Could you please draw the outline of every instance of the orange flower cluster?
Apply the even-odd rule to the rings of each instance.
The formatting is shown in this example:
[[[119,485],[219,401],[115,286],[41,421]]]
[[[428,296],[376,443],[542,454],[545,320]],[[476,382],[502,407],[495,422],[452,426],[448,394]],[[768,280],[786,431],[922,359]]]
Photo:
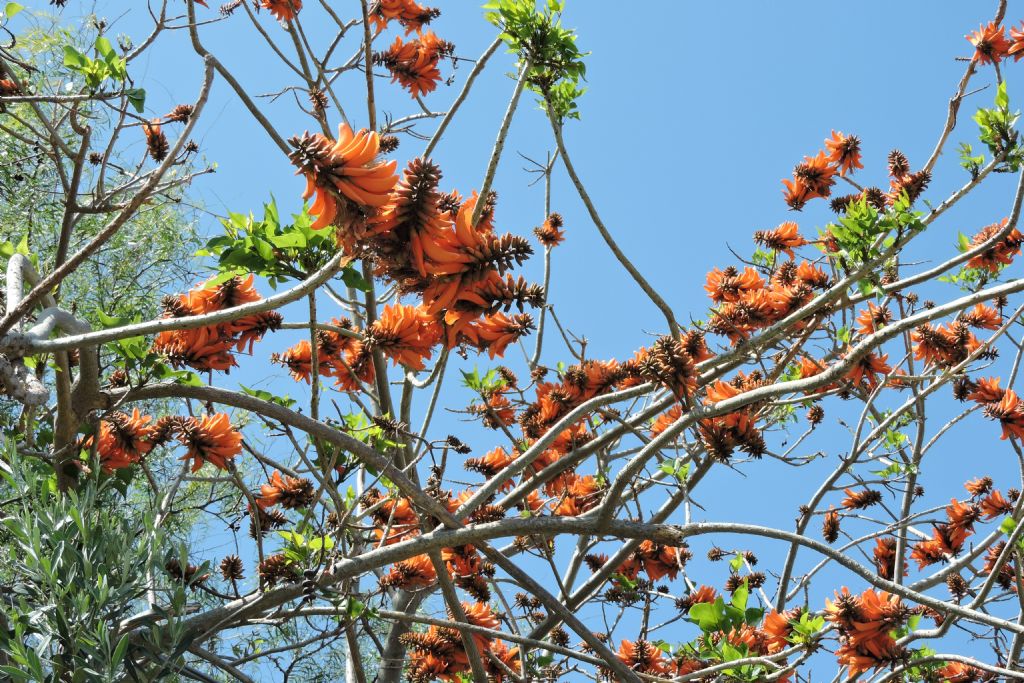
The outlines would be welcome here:
[[[754,457],[760,457],[766,451],[766,445],[760,431],[756,426],[758,407],[755,403],[737,411],[716,417],[703,419],[699,423],[699,432],[707,453],[712,457],[720,461],[727,461],[737,448]],[[727,400],[766,384],[759,372],[755,371],[748,375],[741,373],[731,382],[718,381],[708,387],[704,401],[708,405]]]
[[[983,378],[974,383],[973,390],[965,397],[982,406],[987,417],[998,421],[1002,428],[1001,441],[1010,438],[1024,439],[1024,403],[1013,390],[1000,388],[1000,378]]]
[[[171,364],[177,367],[186,366],[202,371],[227,371],[238,364],[232,352],[252,351],[253,344],[268,332],[279,329],[282,322],[282,316],[275,311],[265,311],[218,324],[196,328],[162,332],[157,335],[152,347],[155,352],[165,355]],[[225,310],[262,299],[253,286],[253,275],[246,278],[233,277],[219,284],[209,282],[199,285],[186,294],[164,299],[165,317],[179,318]]]
[[[261,486],[259,494],[256,499],[257,504],[263,509],[279,504],[286,509],[294,509],[307,507],[313,502],[315,494],[313,483],[307,479],[288,476],[284,476],[278,471],[274,471],[268,483]]]
[[[178,418],[177,429],[179,441],[187,446],[187,454],[180,459],[192,461],[191,472],[197,472],[206,461],[223,470],[228,470],[228,462],[242,452],[242,435],[231,425],[228,414],[220,413],[199,418]]]
[[[641,571],[645,572],[652,583],[666,577],[673,581],[693,555],[685,544],[678,547],[667,546],[651,540],[644,540],[614,572],[632,581],[637,579]],[[704,585],[700,590],[691,593],[687,607],[698,602],[714,602],[716,595],[715,589]],[[586,556],[585,560],[592,571],[596,572],[607,563],[608,557],[603,554],[592,554]]]
[[[363,385],[374,382],[375,374],[371,351],[364,342],[359,339],[330,330],[317,330],[317,349],[318,373],[323,376],[335,378],[335,387],[343,391],[360,391]],[[281,354],[272,354],[271,361],[285,366],[296,381],[310,382],[312,371],[312,348],[309,340],[303,340]],[[359,332],[348,319],[332,319],[331,324],[356,334]]]
[[[423,26],[440,15],[440,10],[423,6],[412,0],[378,0],[372,8],[369,17],[371,24],[376,32],[384,31],[390,21],[396,20],[406,29],[406,35],[414,31],[419,32]]]
[[[815,156],[805,156],[803,161],[794,168],[793,178],[781,180],[785,187],[784,196],[786,203],[793,210],[801,210],[806,203],[812,199],[829,197],[835,181],[835,174],[845,175],[863,167],[860,161],[860,140],[855,136],[848,136],[833,131],[831,137],[824,142],[829,153],[820,150]]]
[[[586,360],[579,364],[567,367],[562,374],[559,382],[538,381],[535,388],[536,396],[534,402],[528,404],[520,414],[519,421],[527,439],[539,439],[551,426],[577,406],[598,395],[613,390],[626,376],[627,371],[614,360],[608,361]]]
[[[561,244],[564,240],[563,221],[562,216],[558,213],[551,213],[545,220],[542,225],[534,229],[534,234],[545,248],[552,248]]]
[[[976,48],[972,60],[981,64],[998,63],[1004,58],[1013,55],[1016,62],[1024,55],[1024,30],[1011,29],[1011,39],[1008,40],[1003,26],[993,21],[986,24],[982,24],[977,31],[968,34],[964,37]]]
[[[154,438],[157,434],[155,426],[149,424],[153,417],[140,414],[138,409],[134,409],[131,416],[117,411],[104,417],[99,426],[99,434],[96,444],[97,451],[103,471],[108,474],[117,469],[126,468],[137,462],[156,445]],[[83,447],[90,448],[93,440],[91,436],[83,442]]]
[[[968,537],[974,533],[974,525],[982,516],[981,508],[977,504],[958,501],[954,498],[946,508],[947,523],[933,525],[933,538],[918,542],[914,546],[910,557],[918,562],[919,569],[958,555]]]
[[[317,229],[336,223],[344,227],[338,233],[339,241],[346,246],[346,233],[352,233],[352,238],[361,238],[366,229],[366,215],[388,203],[390,194],[398,179],[395,173],[397,161],[379,162],[375,160],[380,151],[380,139],[376,132],[363,129],[354,134],[348,124],[339,124],[337,140],[333,140],[320,133],[311,134],[307,132],[288,141],[294,149],[288,157],[307,181],[303,199],[316,198],[308,211],[319,218],[310,226]]]
[[[505,392],[504,387],[483,393],[483,402],[470,406],[470,412],[480,415],[484,426],[490,429],[499,429],[510,426],[515,423],[516,417],[515,410]]]
[[[441,195],[436,189],[442,173],[432,164],[419,158],[410,163],[400,183],[382,181],[371,201],[361,193],[370,186],[365,185],[346,195],[354,186],[344,179],[350,176],[354,183],[393,172],[393,164],[368,165],[379,149],[375,133],[361,133],[366,151],[352,156],[323,150],[312,135],[294,141],[293,160],[307,176],[307,192],[319,192],[313,211],[324,210],[313,227],[320,228],[337,219],[344,206],[345,222],[337,228],[336,237],[348,255],[373,258],[376,276],[397,284],[401,294],[421,296],[421,305],[399,304],[387,307],[365,332],[366,350],[378,348],[395,362],[419,370],[432,354],[432,347],[443,341],[449,347],[465,344],[487,352],[493,359],[533,328],[532,318],[523,312],[510,316],[501,311],[543,304],[543,290],[505,273],[533,254],[527,240],[509,234],[498,236],[493,231],[493,196],[487,199],[476,226],[470,224],[478,199],[475,193],[463,203],[457,194]],[[372,380],[371,363],[363,363],[362,346],[345,346],[345,365],[355,371],[342,373],[333,361],[320,366],[323,373],[346,381],[350,391],[359,387],[351,380],[353,373],[363,381]],[[278,359],[288,365],[296,378],[308,378],[309,347],[301,344]]]
[[[982,253],[970,259],[967,263],[967,267],[972,268],[985,269],[994,274],[998,273],[1002,267],[1011,264],[1014,256],[1021,254],[1021,248],[1024,243],[1024,236],[1017,228],[1013,228],[1001,239]],[[971,247],[975,248],[987,242],[1006,229],[1008,222],[1008,218],[1004,218],[1001,222],[988,225],[972,237]]]
[[[859,596],[851,595],[847,588],[843,586],[842,593],[837,592],[835,601],[826,600],[825,618],[835,625],[840,635],[841,646],[836,653],[840,665],[846,668],[851,678],[868,671],[900,662],[905,654],[889,632],[903,625],[912,613],[911,609],[904,605],[899,597],[883,591],[866,590]]]
[[[673,659],[668,659],[660,648],[645,640],[632,641],[623,639],[616,654],[619,660],[638,673],[667,678],[692,674],[712,665],[693,657],[690,650],[681,647]],[[765,617],[760,627],[745,625],[740,628],[713,635],[738,648],[743,648],[751,656],[764,656],[777,653],[791,645],[787,639],[792,632],[791,621],[799,618],[802,610],[796,609],[782,613],[771,611]],[[701,602],[714,602],[714,590],[704,586],[686,599],[687,606]],[[790,680],[790,673],[775,679],[785,683]]]
[[[405,498],[384,497],[375,489],[370,489],[362,496],[361,503],[364,509],[372,509],[370,515],[375,527],[374,534],[381,545],[390,545],[407,539],[420,534],[419,517],[413,509],[409,500]]]
[[[302,0],[260,0],[260,6],[268,10],[279,22],[289,22],[295,19],[302,8]]]
[[[409,632],[400,637],[403,643],[410,649],[407,675],[410,680],[437,680],[454,683],[464,679],[464,675],[471,670],[470,660],[461,636],[457,630],[444,627],[432,626],[424,633]],[[506,679],[506,672],[490,660],[491,655],[507,667],[515,671],[519,670],[519,648],[510,648],[503,642],[475,632],[471,634],[489,679],[500,683]],[[473,625],[495,630],[500,624],[487,603],[478,602],[474,604],[462,603],[467,622]]]
[[[406,42],[398,35],[388,50],[374,55],[374,62],[385,67],[392,75],[392,82],[397,82],[415,98],[420,97],[434,91],[442,76],[438,67],[440,59],[453,55],[455,47],[452,43],[441,39],[429,30],[416,38]]]
[[[924,324],[912,331],[911,338],[914,343],[914,359],[923,360],[927,364],[943,367],[951,367],[965,360],[981,347],[981,343],[971,331],[970,327],[993,330],[998,328],[1002,319],[999,311],[979,303],[970,311],[961,315],[958,319],[947,325],[940,325],[936,328],[929,324]]]
[[[877,332],[887,325],[892,322],[893,317],[891,311],[885,306],[877,306],[872,302],[868,302],[867,308],[860,311],[856,319],[857,326],[856,330],[859,335],[868,336]]]
[[[592,474],[584,476],[573,476],[563,492],[559,500],[552,502],[552,511],[555,516],[577,516],[597,507],[600,501],[604,488]]]
[[[724,269],[714,269],[707,274],[705,289],[716,306],[707,327],[710,332],[728,337],[733,344],[747,339],[754,332],[781,320],[812,300],[815,290],[826,290],[831,281],[822,269],[806,261],[797,262],[790,260],[777,268],[768,283],[754,268],[746,267],[742,272],[731,266]],[[787,223],[772,231],[761,231],[755,234],[755,240],[793,256],[792,249],[807,243],[796,230],[795,224]]]
[[[948,683],[975,683],[978,681],[986,680],[985,672],[976,667],[958,662],[949,662],[935,672],[940,678],[938,679]]]
[[[754,241],[769,249],[786,253],[790,260],[796,259],[792,249],[809,244],[799,233],[797,222],[785,222],[774,230],[758,231],[754,232]]]
[[[645,640],[630,641],[623,639],[616,654],[619,660],[625,664],[633,671],[656,676],[667,676],[672,673],[670,663],[665,657],[663,651],[653,643]]]
[[[378,319],[371,324],[366,332],[367,346],[370,350],[378,349],[396,364],[400,364],[415,370],[424,370],[424,360],[430,359],[432,347],[440,341],[442,330],[436,319],[422,306],[396,304],[383,308]]]
[[[241,452],[242,435],[232,427],[227,414],[218,414],[201,418],[187,417],[164,417],[150,425],[153,417],[141,415],[135,408],[131,416],[116,411],[102,418],[96,446],[103,471],[109,474],[115,470],[128,467],[139,462],[146,453],[176,435],[178,440],[189,448],[181,460],[193,459],[192,472],[197,471],[204,462],[209,462],[221,469],[227,469],[227,462]],[[82,441],[82,448],[90,448],[93,443],[93,436]]]

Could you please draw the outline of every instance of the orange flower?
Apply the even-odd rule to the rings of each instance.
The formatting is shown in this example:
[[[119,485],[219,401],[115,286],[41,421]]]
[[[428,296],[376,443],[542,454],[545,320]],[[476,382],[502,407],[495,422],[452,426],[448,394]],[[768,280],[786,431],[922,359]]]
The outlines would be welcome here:
[[[974,308],[967,312],[961,314],[960,319],[968,326],[981,329],[996,330],[1002,322],[1002,317],[999,311],[984,304],[978,303]]]
[[[806,202],[816,196],[811,191],[804,183],[799,180],[783,179],[781,182],[785,185],[784,196],[784,200],[791,210],[800,211],[806,204]]]
[[[766,231],[755,231],[754,236],[754,241],[772,250],[785,252],[790,259],[795,259],[793,249],[809,243],[799,234],[797,222],[784,222],[777,229]]]
[[[439,10],[425,7],[412,0],[378,0],[374,5],[370,14],[370,21],[376,32],[383,31],[390,20],[397,20],[406,30],[406,35],[414,31],[420,31],[423,25],[428,23],[440,14]]]
[[[473,413],[481,414],[483,425],[491,429],[497,429],[510,426],[515,422],[516,413],[509,400],[501,391],[494,391],[489,393],[482,404],[475,404],[470,408]]]
[[[999,63],[1001,59],[1009,54],[1010,44],[1005,35],[1004,28],[993,21],[980,26],[979,30],[966,35],[965,37],[975,48],[975,53],[972,59],[986,65],[991,62]]]
[[[395,364],[400,364],[415,370],[424,370],[424,360],[431,358],[432,348],[440,340],[440,329],[436,322],[422,306],[396,304],[383,307],[379,318],[366,330],[367,342],[371,349],[378,349]]]
[[[944,683],[973,683],[984,679],[984,672],[977,668],[969,665],[958,662],[948,662],[943,667],[939,668],[936,673]]]
[[[760,276],[754,268],[746,267],[741,274],[735,268],[730,266],[724,270],[714,269],[707,274],[705,289],[712,300],[716,302],[735,302],[740,300],[745,293],[763,289],[765,285],[764,279]]]
[[[1000,400],[996,403],[990,403],[985,408],[985,413],[988,417],[999,421],[1002,427],[1001,441],[1013,436],[1019,439],[1024,439],[1024,407],[1014,391],[1007,389]]]
[[[429,93],[435,90],[441,77],[438,65],[440,58],[453,54],[454,46],[451,42],[441,40],[430,30],[419,37],[408,42],[404,42],[401,37],[397,37],[387,51],[376,55],[375,61],[385,66],[392,73],[392,82],[396,81],[415,98]]]
[[[228,414],[223,413],[198,418],[190,418],[182,423],[178,438],[189,448],[182,460],[193,459],[192,472],[198,471],[204,463],[208,462],[221,469],[228,469],[227,462],[242,452],[242,436],[230,423]]]
[[[671,580],[675,579],[692,555],[686,546],[678,547],[672,547],[663,545],[650,540],[644,540],[640,545],[635,553],[640,560],[644,570],[651,581],[655,582],[666,576]]]
[[[855,385],[866,384],[869,390],[874,390],[878,385],[878,375],[887,375],[892,372],[892,368],[887,363],[888,354],[880,355],[872,351],[861,358],[847,374],[846,378]]]
[[[418,555],[405,560],[401,561],[392,566],[388,574],[380,579],[381,586],[398,588],[405,590],[413,590],[430,586],[437,580],[437,573],[428,555]]]
[[[218,324],[199,328],[161,332],[154,340],[153,351],[167,356],[171,364],[179,367],[185,365],[198,370],[212,370],[227,371],[238,364],[231,353],[232,348],[240,352],[248,345],[250,353],[254,343],[269,331],[279,329],[282,322],[282,316],[274,311],[267,311]],[[262,299],[253,286],[254,276],[250,274],[247,278],[233,277],[216,285],[209,281],[198,285],[184,295],[164,298],[165,317],[184,317],[225,310]]]
[[[1001,267],[1012,263],[1014,255],[1020,255],[1024,237],[1017,229],[1014,228],[1000,240],[980,254],[970,259],[967,263],[968,268],[983,268],[992,273],[998,273]],[[1005,229],[1008,223],[1008,218],[1004,218],[1001,222],[992,224],[984,228],[971,239],[971,249],[975,248],[989,241]]]
[[[1011,46],[1008,51],[1008,55],[1013,55],[1015,61],[1019,61],[1024,55],[1024,22],[1022,22],[1022,28],[1020,29],[1010,28],[1010,36]]]
[[[794,179],[804,185],[813,197],[828,197],[835,182],[833,177],[836,171],[823,151],[819,151],[814,157],[805,156],[803,161],[794,168]]]
[[[480,320],[474,322],[463,330],[463,335],[480,350],[486,350],[490,358],[503,357],[508,345],[520,339],[534,329],[533,317],[526,313],[516,314],[511,317],[499,312],[487,316]]]
[[[627,665],[630,669],[637,672],[655,675],[664,675],[670,672],[669,664],[665,659],[662,651],[650,642],[643,640],[631,641],[623,639],[616,655],[620,661]]]
[[[464,466],[467,470],[479,472],[484,475],[489,479],[493,477],[502,471],[512,463],[519,454],[511,455],[499,446],[486,454],[481,458],[470,458],[465,461]],[[502,490],[506,490],[512,487],[512,480],[508,480],[503,483]]]
[[[847,488],[843,491],[848,495],[840,504],[847,509],[865,509],[880,502],[883,498],[879,492],[868,489],[855,492],[851,488]]]
[[[315,495],[312,482],[307,479],[288,476],[283,477],[279,471],[274,471],[268,484],[261,485],[260,493],[257,499],[257,503],[260,507],[265,508],[278,504],[287,509],[293,509],[307,507],[312,501]]]
[[[825,140],[826,149],[829,153],[828,161],[836,166],[840,175],[844,176],[856,169],[862,169],[860,150],[860,139],[854,135],[844,135],[833,130],[830,139]]]
[[[153,350],[166,356],[169,362],[176,367],[187,366],[200,371],[229,371],[231,367],[237,366],[237,362],[231,352],[236,342],[221,326],[209,326],[199,328],[162,332],[157,335],[153,344]]]
[[[553,510],[554,514],[558,516],[578,516],[596,507],[600,500],[602,487],[593,475],[588,475],[581,477],[575,477],[566,490],[566,494]]]
[[[868,302],[868,307],[860,312],[856,319],[858,325],[857,330],[858,334],[866,336],[874,333],[879,330],[892,321],[892,314],[886,306],[876,306],[873,302]]]
[[[302,0],[261,0],[261,6],[269,11],[279,22],[289,22],[293,20],[302,8]]]
[[[995,519],[995,517],[1011,513],[1013,509],[1013,503],[1006,500],[998,490],[996,490],[981,500],[980,506],[981,511],[987,520]]]
[[[97,441],[97,451],[103,471],[109,474],[115,470],[127,467],[140,461],[143,455],[149,452],[153,447],[154,427],[147,424],[152,420],[151,416],[143,416],[136,407],[131,416],[118,412],[111,413],[100,422],[99,437]],[[83,444],[88,448],[91,444],[91,437]]]
[[[541,244],[548,248],[552,248],[561,244],[564,239],[564,233],[561,229],[563,226],[563,220],[560,214],[556,213],[551,213],[545,220],[542,226],[535,228],[534,232]]]
[[[156,118],[149,122],[142,123],[147,146],[147,151],[154,161],[159,163],[165,159],[169,151],[169,144],[165,134],[161,131],[160,119]]]
[[[307,200],[317,194],[309,212],[318,217],[311,227],[317,230],[333,223],[339,214],[339,198],[352,203],[358,211],[363,207],[373,209],[382,207],[388,203],[391,191],[397,183],[396,161],[374,163],[380,148],[378,133],[364,129],[355,134],[347,124],[339,124],[337,140],[333,140],[319,133],[292,138],[289,142],[295,149],[290,154],[291,161],[306,178],[307,182],[302,198]]]
[[[668,410],[657,417],[652,425],[651,432],[651,436],[654,437],[664,432],[670,425],[678,420],[682,414],[682,409],[681,405],[677,403]]]
[[[975,384],[974,390],[965,397],[980,404],[997,403],[1004,397],[1006,390],[1000,387],[1000,378],[993,377],[991,378],[981,378]]]

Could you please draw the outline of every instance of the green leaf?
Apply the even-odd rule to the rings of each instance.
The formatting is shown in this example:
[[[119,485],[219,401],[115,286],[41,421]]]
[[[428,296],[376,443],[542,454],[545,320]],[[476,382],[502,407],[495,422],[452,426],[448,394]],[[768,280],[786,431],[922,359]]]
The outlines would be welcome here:
[[[19,13],[25,8],[18,3],[14,2],[9,2],[5,5],[4,14],[8,20],[12,18]]]
[[[84,69],[90,60],[72,46],[69,45],[64,47],[63,52],[64,56],[63,65],[75,70],[80,70]]]
[[[96,39],[94,46],[97,52],[105,61],[109,62],[117,57],[116,53],[113,48],[110,42],[106,37],[101,36]]]
[[[363,292],[369,292],[371,288],[370,283],[356,270],[353,267],[349,266],[342,271],[342,281],[348,286]]]
[[[996,106],[1003,110],[1008,109],[1009,100],[1006,88],[1006,82],[1004,81],[998,85],[995,101]]]
[[[142,113],[144,110],[146,95],[146,91],[141,88],[132,88],[125,91],[125,94],[129,102],[138,113]]]
[[[746,609],[746,605],[749,597],[749,590],[747,581],[745,580],[733,593],[731,599],[731,604],[738,609],[742,610]]]
[[[1012,534],[1016,527],[1018,523],[1011,517],[1006,517],[1000,525],[999,529],[1003,533],[1007,535]]]

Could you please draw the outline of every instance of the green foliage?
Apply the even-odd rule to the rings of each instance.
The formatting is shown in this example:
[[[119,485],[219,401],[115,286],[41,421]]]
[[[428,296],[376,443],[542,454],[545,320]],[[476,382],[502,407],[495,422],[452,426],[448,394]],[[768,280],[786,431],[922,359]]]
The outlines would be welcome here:
[[[813,616],[806,610],[801,613],[800,619],[796,619],[789,621],[792,631],[789,637],[789,641],[795,644],[811,644],[816,640],[818,635],[823,629],[825,624],[825,620],[824,616]]]
[[[580,118],[576,102],[586,91],[580,84],[585,78],[586,68],[582,58],[588,53],[580,52],[576,44],[576,31],[562,27],[561,20],[564,4],[561,0],[545,0],[542,9],[538,9],[535,0],[492,0],[484,5],[486,19],[501,30],[500,36],[511,52],[518,54],[521,61],[529,60],[530,66],[527,82],[529,88],[542,96],[541,108],[546,111],[546,104],[550,105],[559,121]]]
[[[63,62],[64,66],[82,75],[88,88],[95,92],[107,79],[121,83],[127,79],[127,63],[125,58],[118,55],[107,38],[98,36],[93,46],[96,56],[95,60],[84,54],[72,45],[66,45],[63,51],[64,55]]]
[[[1024,159],[1024,151],[1020,148],[1018,132],[1013,128],[1020,116],[1020,111],[1010,113],[1009,100],[1005,81],[998,85],[994,108],[980,108],[972,118],[979,125],[980,141],[987,146],[990,152],[994,157],[1005,154],[1005,159],[997,170],[1002,171],[1016,172]]]
[[[727,632],[734,628],[740,628],[745,625],[758,625],[763,617],[764,609],[747,606],[749,595],[749,589],[745,580],[744,583],[733,592],[730,602],[726,603],[721,596],[716,597],[715,602],[693,604],[689,610],[687,619],[698,626],[706,634],[718,632]]]
[[[765,610],[755,607],[748,607],[749,589],[746,581],[733,592],[728,603],[719,595],[713,603],[697,603],[690,608],[687,618],[701,629],[703,637],[691,643],[682,646],[681,651],[690,657],[705,661],[726,663],[751,656],[745,644],[734,645],[724,638],[716,637],[712,634],[727,633],[734,629],[738,629],[746,625],[754,626],[760,624]],[[761,681],[768,671],[762,665],[751,665],[747,664],[725,669],[721,672],[731,680],[746,681]]]
[[[476,365],[471,372],[462,371],[463,379],[462,384],[480,394],[487,394],[492,392],[505,386],[506,382],[504,378],[498,373],[497,369],[490,369],[482,377]]]
[[[907,233],[925,229],[920,219],[922,214],[912,210],[908,195],[904,191],[890,209],[880,212],[868,203],[865,198],[850,202],[844,214],[834,223],[828,225],[827,229],[839,247],[837,253],[840,263],[844,264],[847,270],[854,270],[865,263],[880,258],[884,249],[892,247],[898,239]],[[869,294],[874,291],[876,284],[872,275],[858,282],[858,288],[862,294]]]
[[[213,282],[221,282],[237,275],[246,276],[251,273],[265,278],[273,289],[283,281],[303,279],[326,264],[337,250],[331,230],[312,230],[312,220],[305,207],[301,214],[294,215],[292,225],[282,225],[276,203],[272,197],[271,202],[264,204],[263,220],[256,220],[251,213],[247,216],[233,212],[221,220],[225,233],[209,240],[196,255],[217,257],[219,275]],[[342,274],[345,284],[367,292],[370,286],[355,268],[347,267]]]
[[[960,155],[960,165],[964,168],[971,174],[972,179],[976,179],[980,173],[981,168],[985,161],[985,154],[974,155],[972,145],[965,142],[961,142],[959,147]]]
[[[132,651],[146,643],[129,641],[118,626],[122,620],[138,612],[150,587],[149,579],[161,570],[154,562],[163,544],[163,533],[155,526],[153,514],[134,514],[112,485],[113,479],[101,483],[94,477],[86,479],[77,491],[57,493],[54,475],[33,461],[20,460],[9,442],[4,456],[11,468],[0,472],[0,488],[20,493],[6,509],[2,529],[4,554],[0,558],[0,575],[9,590],[0,604],[0,660],[8,662],[3,671],[13,680],[46,682],[57,681],[120,681],[140,677],[152,681],[171,674],[170,670],[143,672],[133,664]],[[180,635],[173,614],[184,607],[184,594],[171,590],[169,611],[162,610],[163,621],[149,631],[149,646],[158,647],[171,662],[177,657]]]

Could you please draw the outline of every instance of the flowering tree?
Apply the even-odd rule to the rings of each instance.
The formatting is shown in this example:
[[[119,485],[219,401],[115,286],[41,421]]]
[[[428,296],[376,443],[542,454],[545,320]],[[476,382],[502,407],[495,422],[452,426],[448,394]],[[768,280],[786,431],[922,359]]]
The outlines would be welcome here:
[[[87,41],[54,31],[40,48],[15,29],[32,10],[7,2],[1,26],[12,39],[0,48],[0,134],[15,163],[42,166],[57,205],[47,216],[52,241],[5,233],[5,288],[0,326],[0,383],[9,419],[3,460],[0,668],[11,680],[400,680],[799,681],[828,675],[877,681],[1020,680],[1024,639],[1024,404],[1013,388],[1024,349],[1013,335],[1022,320],[1024,280],[1009,276],[1024,240],[1017,226],[1024,197],[1024,154],[1003,75],[1024,53],[1024,30],[1004,27],[1005,4],[963,44],[965,65],[932,154],[919,165],[894,149],[885,169],[864,168],[858,136],[834,131],[784,179],[781,212],[827,203],[835,218],[815,235],[792,219],[753,234],[753,252],[707,272],[705,319],[686,323],[620,249],[573,164],[562,128],[578,119],[586,57],[562,22],[560,1],[493,0],[483,10],[496,35],[440,112],[427,104],[447,70],[464,56],[434,32],[442,12],[410,0],[228,2],[216,11],[201,0],[152,2],[152,31],[137,45],[93,21]],[[113,307],[80,285],[93,271],[107,274],[96,289],[132,287],[133,269],[92,270],[138,221],[174,206],[207,171],[192,138],[215,84],[241,103],[280,154],[259,163],[291,165],[305,182],[301,212],[286,218],[276,204],[224,217],[197,258],[214,272],[163,297],[158,315],[145,313],[157,297]],[[559,324],[548,285],[553,253],[571,249],[572,231],[552,208],[551,176],[564,170],[608,249],[662,316],[631,358],[597,359]],[[544,222],[529,235],[501,231],[494,181],[520,101],[533,95],[551,127],[551,154],[534,169],[544,186]],[[467,145],[452,124],[470,105],[475,80],[502,46],[515,56],[512,93],[490,149],[479,149],[480,185],[449,190],[432,155],[441,145]],[[769,459],[807,481],[810,499],[786,500],[797,516],[791,528],[715,518],[713,474],[728,468],[755,475]],[[275,96],[288,94],[310,130],[287,129],[218,57],[205,37],[222,22],[247,23],[262,59],[279,61],[289,75]],[[133,71],[141,55],[182,33],[203,64],[202,85],[192,101],[155,116]],[[922,477],[952,432],[969,425],[989,448],[1017,459],[1021,481],[989,477],[979,462],[968,463],[961,493],[950,501],[926,495]],[[950,209],[996,173],[1019,174],[1017,191],[927,268],[915,254],[949,242],[934,231]],[[260,390],[228,380],[240,360],[279,367],[280,381]],[[375,94],[386,87],[408,92],[411,112],[398,118],[379,114]],[[969,88],[982,79],[996,94],[966,125],[960,112]],[[929,182],[938,171],[963,178],[949,196],[928,196]],[[522,273],[526,260],[541,257],[545,281],[533,284]],[[449,377],[459,370],[474,399],[461,405]],[[459,410],[472,439],[445,424],[445,410]],[[958,161],[946,148],[963,132]]]

